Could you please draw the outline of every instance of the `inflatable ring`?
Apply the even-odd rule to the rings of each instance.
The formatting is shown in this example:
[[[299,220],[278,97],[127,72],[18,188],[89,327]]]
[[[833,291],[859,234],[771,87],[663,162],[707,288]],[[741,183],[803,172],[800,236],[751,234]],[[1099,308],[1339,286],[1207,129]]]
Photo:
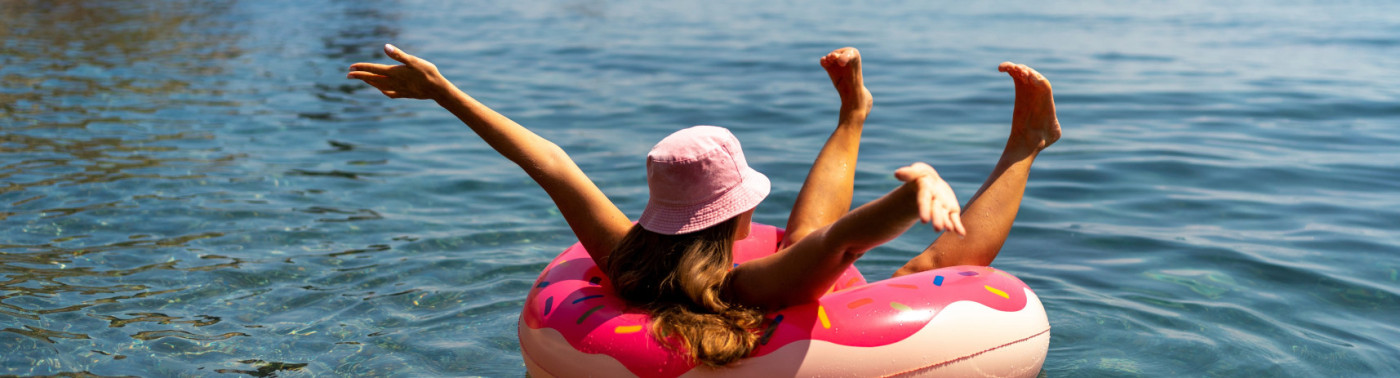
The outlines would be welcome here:
[[[576,376],[866,376],[938,375],[953,376],[1033,376],[1038,374],[1048,351],[1049,323],[1040,300],[1022,281],[998,269],[980,266],[949,267],[868,283],[852,265],[819,302],[789,307],[768,314],[759,345],[751,356],[723,368],[700,367],[687,356],[663,347],[649,333],[649,317],[612,294],[609,281],[578,243],[554,259],[545,269],[526,298],[518,326],[521,351],[530,377]],[[753,223],[749,237],[735,243],[735,263],[774,253],[782,237],[782,229]]]

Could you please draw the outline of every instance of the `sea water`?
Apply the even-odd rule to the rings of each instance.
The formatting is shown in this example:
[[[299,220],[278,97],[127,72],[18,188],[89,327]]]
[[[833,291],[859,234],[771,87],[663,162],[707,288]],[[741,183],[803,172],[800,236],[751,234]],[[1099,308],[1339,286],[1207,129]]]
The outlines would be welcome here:
[[[752,165],[772,178],[774,191],[754,215],[759,222],[782,225],[816,151],[835,124],[838,99],[816,59],[836,47],[860,47],[875,106],[864,133],[854,201],[866,202],[897,186],[891,171],[914,161],[930,162],[966,201],[990,173],[1008,130],[1014,87],[995,67],[1007,60],[1033,65],[1053,81],[1064,138],[1037,158],[1014,230],[994,265],[1024,279],[1043,298],[1053,330],[1043,374],[1051,376],[1396,376],[1400,362],[1400,147],[1400,6],[1384,1],[978,2],[711,1],[683,2],[580,0],[501,2],[355,1],[152,1],[133,3],[20,0],[0,4],[0,266],[0,374],[194,376],[228,373],[262,376],[520,376],[524,374],[515,328],[523,299],[542,266],[575,239],[562,217],[530,179],[431,101],[390,100],[344,74],[349,63],[387,62],[380,47],[389,42],[431,61],[466,92],[562,146],[628,216],[637,217],[647,200],[643,157],[651,145],[675,129],[697,124],[724,125],[740,136]],[[937,236],[921,225],[856,263],[871,278],[885,277]]]

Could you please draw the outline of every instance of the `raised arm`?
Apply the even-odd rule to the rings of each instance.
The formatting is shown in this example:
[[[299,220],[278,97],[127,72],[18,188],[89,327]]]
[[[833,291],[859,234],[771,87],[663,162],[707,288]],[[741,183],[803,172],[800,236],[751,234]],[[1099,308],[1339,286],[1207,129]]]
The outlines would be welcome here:
[[[827,72],[841,99],[841,103],[837,127],[821,149],[799,193],[788,221],[782,246],[786,247],[794,244],[815,230],[830,224],[850,211],[854,176],[864,122],[871,109],[873,98],[864,85],[859,51],[851,46],[832,51],[821,59],[820,63]]]
[[[545,190],[554,202],[573,231],[595,261],[603,261],[631,227],[631,222],[581,170],[561,148],[486,106],[462,91],[440,74],[435,65],[430,62],[408,54],[390,45],[385,45],[386,55],[403,64],[394,66],[370,63],[356,63],[350,66],[348,78],[363,80],[391,98],[432,99],[457,117],[500,154],[518,165]]]
[[[817,300],[847,268],[867,251],[900,235],[917,220],[931,223],[937,231],[949,230],[961,234],[965,233],[959,214],[960,208],[951,188],[926,164],[916,163],[898,170],[894,173],[904,184],[887,194],[848,213],[829,225],[817,229],[791,246],[772,255],[742,264],[732,272],[731,294],[739,304],[769,309]]]

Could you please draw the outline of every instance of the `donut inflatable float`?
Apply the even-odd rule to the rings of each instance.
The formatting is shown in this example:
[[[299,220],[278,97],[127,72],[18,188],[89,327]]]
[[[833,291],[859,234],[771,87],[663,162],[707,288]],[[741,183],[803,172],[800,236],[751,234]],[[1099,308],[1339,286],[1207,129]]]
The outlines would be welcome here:
[[[650,334],[650,318],[613,295],[607,278],[578,243],[554,259],[543,271],[526,298],[518,326],[522,354],[530,377],[582,376],[609,377],[750,376],[1037,376],[1048,350],[1050,333],[1047,316],[1039,299],[1022,281],[1003,271],[983,266],[955,266],[868,283],[852,265],[817,303],[793,306],[769,313],[756,351],[749,357],[723,368],[708,368],[656,342]],[[774,253],[782,238],[782,229],[754,223],[749,237],[735,243],[735,263]]]

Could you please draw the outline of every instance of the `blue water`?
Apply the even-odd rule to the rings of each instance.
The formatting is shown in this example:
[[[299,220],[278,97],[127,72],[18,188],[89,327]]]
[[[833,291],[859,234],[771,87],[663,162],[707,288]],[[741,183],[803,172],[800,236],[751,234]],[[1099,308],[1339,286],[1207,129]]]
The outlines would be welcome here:
[[[0,374],[41,375],[68,373],[157,376],[524,375],[514,326],[525,294],[541,267],[574,240],[566,224],[531,180],[429,101],[390,100],[343,76],[348,63],[377,60],[386,41],[434,61],[459,87],[564,147],[624,211],[635,218],[647,198],[642,157],[652,144],[673,130],[695,124],[723,124],[740,136],[752,164],[772,178],[774,191],[754,216],[763,223],[782,224],[816,150],[835,123],[837,99],[816,59],[834,47],[860,47],[876,105],[865,132],[855,201],[870,200],[896,185],[890,171],[915,160],[932,163],[966,200],[991,170],[1008,129],[1013,86],[995,67],[1004,59],[1031,64],[1054,82],[1065,138],[1038,158],[1016,226],[995,265],[1022,278],[1042,296],[1053,328],[1045,376],[1397,376],[1400,352],[1400,148],[1400,4],[1379,1],[1105,2],[896,2],[865,6],[834,0],[659,2],[592,0],[501,2],[359,1],[355,2],[151,1],[134,3],[21,1],[0,2],[0,266]],[[857,263],[870,277],[886,276],[936,236],[921,226]]]

